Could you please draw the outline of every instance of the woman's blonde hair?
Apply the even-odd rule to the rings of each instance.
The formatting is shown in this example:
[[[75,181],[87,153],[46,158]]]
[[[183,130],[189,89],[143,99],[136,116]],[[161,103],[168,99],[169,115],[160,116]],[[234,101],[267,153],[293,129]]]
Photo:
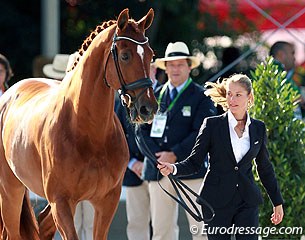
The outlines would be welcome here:
[[[232,82],[240,84],[248,93],[253,95],[253,91],[252,84],[251,80],[246,75],[242,74],[234,74],[228,78],[224,78],[220,83],[220,79],[218,79],[216,83],[212,82],[207,82],[204,86],[208,89],[205,91],[205,95],[210,96],[215,105],[220,105],[227,112],[228,108],[226,97],[227,93],[227,88],[228,84]],[[249,109],[253,104],[253,96],[249,102]]]

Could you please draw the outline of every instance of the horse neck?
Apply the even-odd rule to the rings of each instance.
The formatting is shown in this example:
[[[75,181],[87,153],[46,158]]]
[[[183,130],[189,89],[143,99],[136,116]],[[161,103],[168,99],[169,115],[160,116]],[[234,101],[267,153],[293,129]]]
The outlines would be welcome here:
[[[105,68],[102,63],[100,67],[96,65],[103,61],[99,61],[96,59],[101,59],[101,56],[107,57],[107,53],[103,52],[99,53],[92,52],[90,53],[86,53],[81,61],[73,72],[71,72],[71,76],[67,81],[65,85],[65,102],[72,104],[74,115],[74,123],[80,130],[90,134],[90,135],[99,137],[97,134],[104,136],[107,129],[108,133],[114,126],[113,122],[114,120],[114,98],[115,94],[114,90],[108,87],[104,81],[104,74]]]

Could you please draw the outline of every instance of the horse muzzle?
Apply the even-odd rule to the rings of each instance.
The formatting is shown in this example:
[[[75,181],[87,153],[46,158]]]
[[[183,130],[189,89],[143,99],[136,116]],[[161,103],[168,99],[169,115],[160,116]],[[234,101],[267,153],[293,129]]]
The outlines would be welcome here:
[[[158,110],[158,106],[157,102],[153,93],[148,98],[147,95],[143,95],[135,102],[130,104],[128,108],[129,110],[130,117],[132,122],[141,124],[145,123],[149,123],[153,121],[154,116]]]

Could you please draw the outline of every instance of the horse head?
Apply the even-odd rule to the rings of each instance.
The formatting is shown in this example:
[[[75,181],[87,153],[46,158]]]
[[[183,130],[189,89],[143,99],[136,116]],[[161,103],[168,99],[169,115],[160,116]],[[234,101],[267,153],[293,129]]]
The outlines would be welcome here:
[[[150,65],[153,56],[153,52],[148,43],[148,39],[145,35],[145,30],[149,28],[155,15],[152,9],[141,19],[137,22],[129,18],[129,12],[127,8],[119,14],[113,36],[111,51],[112,59],[108,57],[106,65],[108,64],[105,75],[106,82],[118,92],[122,103],[127,109],[130,115],[131,121],[139,123],[147,122],[151,121],[158,108],[158,105],[153,92],[152,85],[152,81],[149,77]]]

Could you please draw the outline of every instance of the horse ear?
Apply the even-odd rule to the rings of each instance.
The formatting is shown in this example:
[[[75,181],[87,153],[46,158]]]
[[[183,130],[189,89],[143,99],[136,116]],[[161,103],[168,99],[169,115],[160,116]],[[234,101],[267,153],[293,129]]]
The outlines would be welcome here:
[[[124,30],[127,25],[129,18],[129,8],[128,10],[127,8],[123,10],[120,14],[117,21],[117,25],[120,30]]]
[[[143,31],[149,28],[152,23],[154,16],[154,11],[151,7],[150,9],[146,15],[141,19],[138,22],[139,28],[143,30]]]

